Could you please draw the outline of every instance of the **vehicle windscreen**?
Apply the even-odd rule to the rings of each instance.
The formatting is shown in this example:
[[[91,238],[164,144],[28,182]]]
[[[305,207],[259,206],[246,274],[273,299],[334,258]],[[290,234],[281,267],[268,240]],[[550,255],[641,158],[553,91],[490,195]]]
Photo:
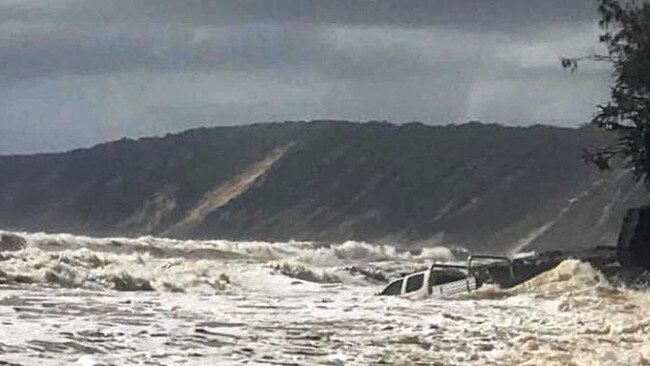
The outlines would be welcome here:
[[[388,295],[386,296],[395,295],[399,295],[401,292],[402,285],[403,283],[403,279],[400,279],[393,282],[386,287],[380,294],[381,295]]]

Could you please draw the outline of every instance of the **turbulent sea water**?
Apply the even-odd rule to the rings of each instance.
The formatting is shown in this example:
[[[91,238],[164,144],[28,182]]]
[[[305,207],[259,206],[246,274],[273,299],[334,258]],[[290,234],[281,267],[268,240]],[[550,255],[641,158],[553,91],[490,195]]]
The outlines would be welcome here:
[[[25,245],[0,252],[0,365],[367,365],[386,364],[409,365],[509,365],[650,365],[650,293],[615,287],[587,263],[569,259],[553,269],[513,289],[484,288],[472,294],[452,299],[408,299],[375,296],[388,279],[437,261],[456,261],[452,252],[442,247],[425,250],[417,255],[400,252],[394,247],[352,242],[329,246],[305,242],[276,243],[216,241],[180,241],[150,237],[134,238],[93,238],[61,234],[0,232],[22,237]]]

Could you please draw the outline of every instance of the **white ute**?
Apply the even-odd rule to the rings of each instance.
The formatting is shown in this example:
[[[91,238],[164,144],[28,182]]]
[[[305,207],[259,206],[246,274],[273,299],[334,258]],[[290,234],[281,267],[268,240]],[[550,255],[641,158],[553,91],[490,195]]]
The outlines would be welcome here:
[[[433,263],[428,269],[408,275],[390,282],[378,295],[391,296],[397,295],[407,297],[419,298],[432,296],[444,298],[458,294],[470,292],[476,290],[486,283],[495,283],[503,287],[509,287],[513,285],[514,279],[514,273],[511,260],[507,257],[483,255],[473,255],[468,258],[466,265]]]

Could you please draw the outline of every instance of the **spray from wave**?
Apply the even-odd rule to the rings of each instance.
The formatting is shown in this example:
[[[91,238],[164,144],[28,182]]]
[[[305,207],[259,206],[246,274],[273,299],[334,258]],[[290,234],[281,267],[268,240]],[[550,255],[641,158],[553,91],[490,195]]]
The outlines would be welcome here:
[[[300,281],[311,283],[332,283],[365,284],[385,281],[395,271],[407,271],[430,260],[447,261],[455,259],[451,251],[445,247],[429,248],[416,255],[401,251],[392,246],[376,246],[360,242],[347,242],[335,245],[323,245],[310,242],[271,243],[267,242],[236,242],[223,240],[187,241],[150,237],[130,238],[95,238],[65,234],[0,232],[2,237],[0,283],[36,283],[70,288],[111,289],[122,291],[224,291],[239,289],[284,288]]]
[[[508,289],[487,286],[459,298],[418,300],[372,296],[385,282],[402,273],[421,269],[432,261],[463,260],[444,247],[426,249],[416,255],[391,246],[378,246],[356,242],[328,245],[306,242],[284,243],[176,240],[150,237],[130,238],[94,238],[64,234],[4,232],[0,232],[0,332],[12,335],[0,338],[0,363],[39,364],[166,364],[170,363],[235,364],[450,364],[639,365],[650,364],[650,294],[612,285],[602,273],[587,262],[570,259],[516,287]]]

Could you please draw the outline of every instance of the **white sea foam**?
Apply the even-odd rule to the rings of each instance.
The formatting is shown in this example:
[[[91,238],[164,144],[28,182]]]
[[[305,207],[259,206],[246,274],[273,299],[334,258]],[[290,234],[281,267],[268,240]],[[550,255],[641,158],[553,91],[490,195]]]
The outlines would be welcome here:
[[[349,241],[341,244],[324,246],[309,242],[270,243],[266,242],[237,242],[221,240],[196,241],[192,240],[184,241],[147,236],[133,239],[127,238],[95,238],[65,234],[27,233],[12,233],[0,231],[0,235],[17,235],[28,243],[24,249],[5,254],[6,258],[2,264],[4,282],[15,283],[33,282],[55,286],[100,289],[176,291],[230,291],[268,288],[278,290],[297,280],[309,282],[367,284],[372,281],[363,275],[383,276],[376,271],[381,271],[381,262],[405,261],[414,266],[429,260],[453,260],[453,254],[446,248],[427,248],[418,255],[399,251],[393,246],[376,246],[366,243]],[[378,263],[371,273],[350,265]],[[383,266],[388,273],[392,267],[388,264]],[[394,268],[405,270],[403,265]]]
[[[424,249],[418,256],[392,247],[353,242],[327,246],[306,242],[273,243],[219,241],[183,241],[150,237],[135,238],[93,238],[63,234],[0,232],[25,238],[27,248],[0,253],[0,296],[0,362],[49,365],[148,364],[343,364],[360,365],[383,364],[582,365],[638,365],[650,363],[650,294],[611,286],[598,271],[588,264],[571,259],[515,288],[506,290],[488,286],[470,295],[448,300],[413,300],[374,296],[385,280],[403,270],[419,268],[434,260],[454,260],[452,253],[446,248]]]

